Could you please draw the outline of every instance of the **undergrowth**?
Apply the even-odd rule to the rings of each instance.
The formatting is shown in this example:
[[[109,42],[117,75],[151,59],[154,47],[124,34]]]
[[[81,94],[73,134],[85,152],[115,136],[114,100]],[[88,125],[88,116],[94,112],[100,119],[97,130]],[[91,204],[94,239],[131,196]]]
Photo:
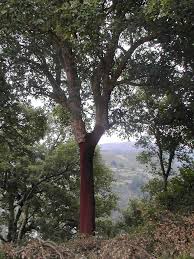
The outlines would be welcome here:
[[[130,259],[128,258],[136,259],[189,259],[194,258],[194,214],[187,216],[181,216],[177,217],[170,213],[165,212],[161,217],[160,221],[150,220],[149,224],[139,226],[129,233],[123,234],[110,239],[106,239],[94,237],[85,237],[83,236],[77,237],[73,240],[59,244],[49,241],[39,240],[35,239],[30,241],[24,245],[16,246],[9,244],[5,244],[1,246],[0,259],[8,258],[9,259],[45,259],[49,258],[70,259]]]

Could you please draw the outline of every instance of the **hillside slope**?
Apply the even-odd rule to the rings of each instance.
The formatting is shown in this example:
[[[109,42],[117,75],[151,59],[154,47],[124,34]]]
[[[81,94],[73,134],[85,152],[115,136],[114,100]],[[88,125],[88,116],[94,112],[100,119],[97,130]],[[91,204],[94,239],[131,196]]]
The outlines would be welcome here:
[[[100,149],[102,157],[106,164],[111,168],[114,173],[114,177],[115,181],[113,185],[113,191],[118,195],[119,199],[118,206],[122,209],[126,207],[130,198],[140,197],[142,194],[141,188],[148,180],[150,176],[146,172],[146,168],[137,161],[136,157],[142,149],[135,147],[134,143],[128,142],[124,142],[122,143],[109,143],[100,145]]]

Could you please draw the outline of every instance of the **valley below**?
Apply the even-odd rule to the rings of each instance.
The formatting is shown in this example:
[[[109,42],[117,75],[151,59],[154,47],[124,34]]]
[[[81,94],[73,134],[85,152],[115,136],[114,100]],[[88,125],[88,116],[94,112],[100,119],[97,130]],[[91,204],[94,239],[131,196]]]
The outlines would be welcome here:
[[[143,196],[142,190],[141,189],[144,184],[149,180],[151,176],[146,172],[146,167],[136,160],[137,155],[143,150],[141,148],[137,148],[132,142],[124,142],[122,143],[109,143],[100,145],[100,149],[102,157],[108,167],[110,167],[113,172],[114,181],[113,184],[113,191],[118,197],[118,208],[122,210],[126,208],[130,199],[139,198]]]

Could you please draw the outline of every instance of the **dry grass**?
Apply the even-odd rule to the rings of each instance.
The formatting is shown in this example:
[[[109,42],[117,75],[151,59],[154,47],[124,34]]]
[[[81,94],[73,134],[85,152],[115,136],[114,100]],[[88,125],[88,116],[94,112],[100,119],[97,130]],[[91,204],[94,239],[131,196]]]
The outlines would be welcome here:
[[[149,229],[149,227],[145,230],[138,231],[132,235],[121,235],[109,240],[105,240],[92,237],[81,237],[63,244],[59,245],[49,241],[35,240],[29,241],[25,246],[19,247],[15,247],[9,244],[2,246],[2,250],[6,254],[6,258],[14,259],[18,258],[27,259],[40,259],[55,258],[64,259],[62,258],[71,259],[124,259],[135,258],[144,259],[159,258],[162,256],[166,258],[177,258],[177,256],[184,253],[191,254],[194,240],[194,215],[178,217],[176,217],[168,213],[161,218],[160,222],[149,222],[150,226],[155,227]]]

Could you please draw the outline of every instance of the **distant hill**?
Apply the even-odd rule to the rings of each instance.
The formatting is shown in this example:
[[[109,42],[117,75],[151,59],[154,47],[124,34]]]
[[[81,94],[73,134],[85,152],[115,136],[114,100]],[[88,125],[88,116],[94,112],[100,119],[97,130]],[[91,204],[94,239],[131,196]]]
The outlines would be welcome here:
[[[134,142],[119,142],[117,143],[108,143],[102,144],[100,145],[101,149],[101,150],[105,151],[109,151],[110,150],[118,152],[118,151],[125,152],[123,151],[129,152],[129,150],[132,151],[137,151],[142,149],[140,148],[136,147]]]
[[[138,169],[143,167],[142,166],[136,159],[136,157],[142,149],[135,146],[134,143],[128,142],[125,142],[121,143],[113,143],[101,144],[100,147],[101,153],[104,160],[106,164],[112,168],[125,169],[134,171],[134,169]]]
[[[118,204],[120,209],[126,208],[129,199],[142,196],[141,187],[147,182],[150,177],[146,172],[146,168],[137,161],[136,157],[142,150],[141,148],[137,148],[132,142],[125,142],[121,143],[109,143],[100,145],[100,149],[102,157],[106,164],[112,169],[114,173],[114,177],[115,181],[113,185],[113,191],[118,194],[119,200]]]

